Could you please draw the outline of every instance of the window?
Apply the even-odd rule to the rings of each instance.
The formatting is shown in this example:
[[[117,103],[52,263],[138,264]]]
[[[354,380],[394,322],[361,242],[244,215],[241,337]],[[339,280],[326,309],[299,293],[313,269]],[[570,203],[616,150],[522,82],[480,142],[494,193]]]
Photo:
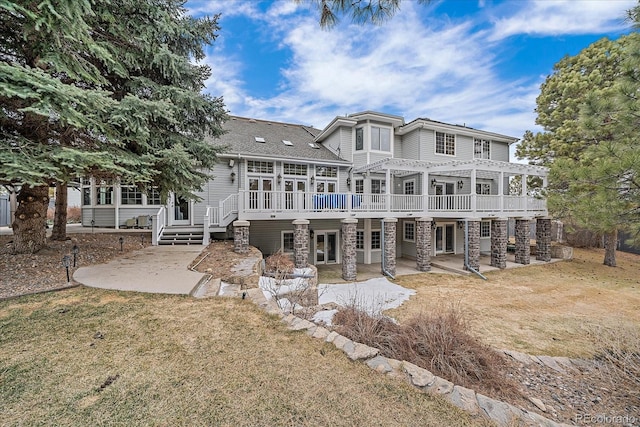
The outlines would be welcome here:
[[[97,189],[97,205],[109,205],[113,204],[113,188],[111,180],[102,180],[99,187]]]
[[[85,187],[82,189],[83,199],[83,205],[88,206],[86,205],[91,205],[91,188],[89,187]]]
[[[360,194],[364,193],[364,180],[360,179],[356,179],[358,180],[355,180],[355,193]]]
[[[415,180],[409,180],[404,182],[404,194],[407,195],[414,195],[415,193]]]
[[[362,230],[357,230],[356,233],[356,249],[363,250],[364,248],[364,231]]]
[[[133,186],[122,186],[121,189],[121,203],[124,205],[142,205],[142,193],[137,187]]]
[[[372,231],[371,234],[371,249],[381,249],[381,231],[377,230],[378,231]]]
[[[408,222],[404,222],[404,240],[407,241],[411,241],[411,242],[415,241],[415,222],[411,221],[406,221]]]
[[[441,154],[453,156],[455,155],[455,135],[441,132],[436,132],[436,153]]]
[[[476,194],[483,195],[490,195],[491,193],[491,187],[490,183],[476,183]]]
[[[283,170],[285,175],[289,175],[306,176],[307,174],[307,165],[298,164],[284,163],[283,168]]]
[[[359,151],[364,149],[363,136],[363,128],[357,128],[356,131],[356,146],[354,150]]]
[[[323,177],[337,177],[337,170],[338,168],[334,166],[316,166],[316,176]]]
[[[316,181],[316,192],[319,193],[335,193],[336,191],[336,182],[334,181]]]
[[[476,138],[474,138],[474,158],[485,159],[490,159],[490,141]]]
[[[377,179],[372,179],[371,182],[371,192],[374,194],[385,194],[386,192],[386,184],[385,180]]]
[[[273,173],[273,162],[257,161],[248,161],[247,166],[248,172],[253,173]]]
[[[491,236],[491,222],[489,221],[481,221],[480,228],[480,237],[483,238],[490,238]]]
[[[390,152],[390,131],[388,128],[372,127],[371,130],[371,149],[373,150]]]
[[[283,252],[287,253],[291,253],[294,252],[294,233],[292,232],[283,232],[282,235],[282,248]]]
[[[155,188],[152,188],[147,196],[147,205],[160,205],[162,204],[161,197],[159,190]]]

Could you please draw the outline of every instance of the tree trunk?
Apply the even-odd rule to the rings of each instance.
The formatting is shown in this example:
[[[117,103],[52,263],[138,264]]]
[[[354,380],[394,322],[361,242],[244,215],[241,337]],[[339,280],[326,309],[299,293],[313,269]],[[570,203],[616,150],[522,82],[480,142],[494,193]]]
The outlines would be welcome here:
[[[46,216],[49,200],[49,186],[42,186],[32,187],[28,185],[23,185],[17,196],[17,200],[18,204],[15,215],[15,219],[12,225],[14,237],[14,249],[16,253],[33,253],[38,251],[46,245]]]
[[[67,209],[67,183],[58,183],[56,185],[56,191],[55,206],[54,221],[51,238],[53,240],[58,240],[62,241],[66,240]]]
[[[612,232],[604,234],[604,244],[605,250],[604,265],[612,267],[616,267],[616,252],[618,232],[616,229]]]

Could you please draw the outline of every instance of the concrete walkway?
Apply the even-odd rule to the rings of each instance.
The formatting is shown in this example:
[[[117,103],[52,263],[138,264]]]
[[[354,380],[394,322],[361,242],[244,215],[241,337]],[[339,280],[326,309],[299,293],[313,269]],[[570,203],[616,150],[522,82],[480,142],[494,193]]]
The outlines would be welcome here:
[[[186,269],[189,265],[205,247],[198,245],[181,246],[153,246],[138,250],[104,264],[93,265],[79,268],[73,275],[74,281],[89,287],[117,290],[156,293],[189,295],[205,275]]]

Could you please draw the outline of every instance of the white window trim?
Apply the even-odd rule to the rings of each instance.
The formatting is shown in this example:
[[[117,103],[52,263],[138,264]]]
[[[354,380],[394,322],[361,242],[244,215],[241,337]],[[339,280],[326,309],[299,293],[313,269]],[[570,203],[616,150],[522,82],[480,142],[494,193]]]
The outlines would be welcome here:
[[[416,180],[414,177],[413,179],[409,179],[404,181],[403,184],[403,194],[406,195],[416,195],[416,191],[417,189],[416,184]],[[407,194],[406,191],[406,184],[408,183],[413,183],[413,189],[415,191],[411,194]]]
[[[480,226],[480,238],[483,239],[490,239],[491,237],[491,221],[481,221]],[[487,236],[482,236],[482,224],[484,223],[488,223],[489,225],[489,235]]]
[[[371,125],[369,128],[369,151],[376,153],[383,153],[387,154],[389,153],[393,154],[393,150],[394,136],[393,129],[387,126],[375,125]],[[372,144],[373,142],[372,133],[373,135],[373,128],[383,129],[387,129],[389,132],[389,150],[387,151],[379,149],[374,149]]]
[[[371,252],[382,251],[383,247],[383,237],[381,229],[371,229],[370,231],[369,244],[369,249]],[[372,236],[373,232],[380,232],[380,248],[375,249],[371,247],[373,241]]]
[[[484,138],[478,138],[474,137],[473,140],[473,145],[474,159],[491,159],[492,144],[492,140],[482,139]],[[477,141],[479,141],[481,146],[481,149],[480,154],[478,157],[476,154],[475,146]],[[484,142],[488,142],[488,157],[484,157]]]
[[[281,233],[281,245],[280,247],[283,253],[288,254],[294,253],[292,252],[286,252],[285,249],[284,240],[285,234],[292,234],[294,237],[295,240],[295,235],[293,231],[289,230],[282,230]]]
[[[403,241],[410,242],[415,242],[416,226],[416,222],[414,221],[404,221],[403,224]],[[413,230],[414,238],[412,239],[408,239],[406,236],[406,227],[408,224],[412,224],[413,226]]]
[[[363,236],[362,243],[363,247],[362,248],[358,248],[357,245],[357,233],[356,236],[356,251],[359,252],[364,252],[366,247],[366,239],[365,230],[363,229],[358,229],[357,228],[356,233],[361,232]]]
[[[455,158],[456,157],[457,149],[457,134],[452,134],[447,132],[435,131],[434,132],[434,155],[441,156],[443,156]],[[454,136],[454,153],[453,155],[444,153],[438,153],[437,150],[437,143],[436,141],[437,137],[437,133],[441,133],[446,135],[449,134]],[[446,150],[446,140],[445,142],[445,152]]]

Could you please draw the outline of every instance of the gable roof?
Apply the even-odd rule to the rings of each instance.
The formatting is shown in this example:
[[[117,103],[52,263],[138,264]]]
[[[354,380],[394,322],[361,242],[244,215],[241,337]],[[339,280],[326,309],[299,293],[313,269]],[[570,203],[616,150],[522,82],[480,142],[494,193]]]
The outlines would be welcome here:
[[[511,144],[517,142],[521,139],[493,132],[481,130],[469,127],[465,125],[456,125],[438,121],[427,118],[417,118],[397,129],[397,134],[403,135],[412,131],[418,128],[428,128],[446,132],[453,132],[457,134],[475,137],[483,137],[498,141],[504,142]]]
[[[273,158],[345,162],[345,161],[320,144],[315,142],[315,138],[321,131],[317,129],[301,125],[269,121],[234,116],[230,116],[228,120],[221,126],[228,132],[212,142],[218,145],[227,146],[227,151],[221,157],[225,154],[234,154],[238,155],[268,157]],[[257,142],[256,138],[263,138],[265,142]],[[283,143],[283,140],[291,143]]]

